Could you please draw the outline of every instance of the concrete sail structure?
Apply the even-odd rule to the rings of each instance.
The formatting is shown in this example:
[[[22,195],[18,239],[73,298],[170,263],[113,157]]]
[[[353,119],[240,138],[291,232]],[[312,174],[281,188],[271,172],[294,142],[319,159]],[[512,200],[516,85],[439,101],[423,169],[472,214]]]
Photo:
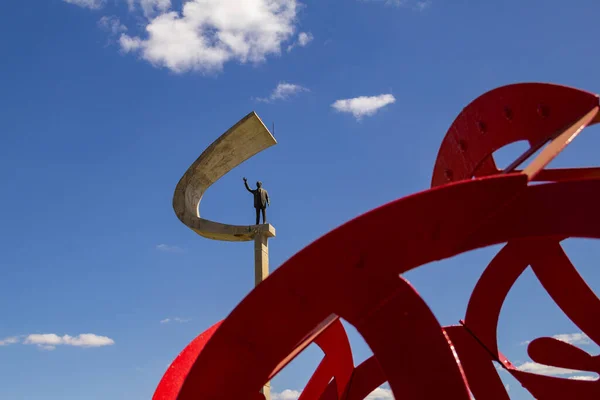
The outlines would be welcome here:
[[[201,236],[215,240],[238,242],[254,240],[254,267],[255,287],[267,278],[269,274],[269,262],[268,239],[275,236],[275,229],[271,224],[249,225],[230,225],[209,220],[201,217],[200,212],[200,203],[207,189],[223,176],[236,167],[253,156],[277,143],[274,137],[255,112],[251,112],[228,130],[209,146],[188,169],[180,180],[176,187],[173,200],[173,207],[177,216],[181,222]],[[266,382],[260,391],[266,400],[270,400],[270,383]]]
[[[275,236],[275,230],[270,224],[252,225],[230,225],[209,220],[201,217],[199,206],[206,190],[225,174],[253,156],[277,143],[274,137],[255,112],[251,112],[228,130],[207,148],[189,168],[180,180],[175,190],[173,201],[173,207],[178,218],[187,226],[198,234],[209,239],[225,241],[253,241],[257,233],[269,237]]]

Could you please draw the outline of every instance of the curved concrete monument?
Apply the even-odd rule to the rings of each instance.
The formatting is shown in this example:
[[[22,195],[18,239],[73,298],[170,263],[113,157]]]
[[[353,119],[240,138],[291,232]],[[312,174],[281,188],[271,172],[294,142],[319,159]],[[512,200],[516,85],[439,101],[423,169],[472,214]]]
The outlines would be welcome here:
[[[230,225],[201,218],[199,207],[203,196],[207,189],[219,179],[236,167],[253,156],[277,143],[274,137],[255,112],[251,112],[228,130],[209,146],[188,169],[181,179],[176,187],[173,200],[173,207],[178,218],[188,227],[203,237],[215,240],[240,242],[254,240],[255,287],[269,276],[269,262],[268,239],[275,236],[275,229],[271,224],[249,225]],[[265,400],[270,400],[270,383],[267,382],[261,390]]]
[[[173,201],[173,207],[178,218],[187,226],[203,237],[216,240],[229,241],[249,241],[254,239],[259,232],[269,237],[275,237],[275,229],[268,224],[242,226],[225,224],[208,220],[200,216],[199,205],[206,190],[220,178],[237,166],[258,153],[276,144],[276,140],[255,112],[251,112],[232,127],[208,147],[188,169],[179,182],[175,190]]]

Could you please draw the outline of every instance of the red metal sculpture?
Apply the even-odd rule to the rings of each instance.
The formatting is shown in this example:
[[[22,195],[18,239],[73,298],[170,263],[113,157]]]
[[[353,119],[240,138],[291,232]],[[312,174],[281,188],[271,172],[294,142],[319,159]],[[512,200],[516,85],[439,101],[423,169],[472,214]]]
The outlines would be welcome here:
[[[526,83],[501,87],[479,97],[463,110],[445,136],[435,165],[431,189],[392,202],[367,213],[328,233],[291,258],[255,289],[225,319],[199,336],[176,358],[155,391],[154,400],[265,399],[258,390],[308,345],[315,342],[326,354],[299,398],[303,400],[360,400],[387,380],[397,399],[509,399],[493,362],[498,362],[538,399],[600,399],[600,382],[572,380],[533,374],[516,369],[499,351],[496,335],[500,309],[513,284],[528,265],[563,312],[596,343],[600,345],[600,301],[582,279],[559,244],[569,237],[600,238],[600,168],[572,169],[545,169],[548,163],[587,126],[600,121],[598,96],[575,89],[549,84]],[[462,325],[442,327],[424,301],[400,274],[432,261],[444,259],[470,250],[500,243],[507,243],[487,267],[474,290]],[[571,345],[551,338],[538,338],[529,344],[528,352],[533,361],[552,366],[600,373],[600,356],[592,356]],[[339,318],[343,318],[356,328],[373,351],[373,356],[355,368],[349,343]],[[527,140],[532,147],[504,171],[497,168],[493,158],[494,151],[518,140]],[[407,229],[399,231],[391,221],[400,221]],[[542,148],[538,155],[522,169],[517,169]],[[382,233],[374,237],[364,233],[374,230]],[[529,185],[532,180],[545,183]]]

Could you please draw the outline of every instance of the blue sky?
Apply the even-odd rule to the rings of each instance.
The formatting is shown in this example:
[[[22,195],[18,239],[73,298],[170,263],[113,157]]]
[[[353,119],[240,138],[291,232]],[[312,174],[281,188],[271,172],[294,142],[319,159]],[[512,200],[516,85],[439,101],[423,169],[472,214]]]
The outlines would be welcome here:
[[[457,113],[476,96],[497,86],[522,81],[556,82],[600,93],[597,75],[600,65],[595,30],[600,4],[594,0],[414,1],[318,1],[276,0],[277,8],[267,9],[265,0],[188,2],[183,10],[181,0],[42,0],[6,2],[0,15],[2,59],[0,93],[0,234],[0,302],[3,306],[0,328],[0,398],[10,400],[149,399],[169,363],[190,340],[224,316],[252,289],[252,243],[224,243],[202,239],[179,223],[171,207],[172,190],[185,170],[215,138],[253,109],[270,126],[274,121],[279,144],[239,167],[211,188],[201,207],[211,219],[233,223],[251,223],[255,215],[241,178],[262,180],[273,201],[268,216],[279,234],[270,244],[273,269],[313,240],[351,218],[387,202],[427,188],[440,141]],[[532,370],[523,342],[540,336],[560,334],[590,352],[598,351],[558,309],[528,270],[518,282],[504,307],[498,332],[502,351],[516,364]],[[424,267],[407,275],[444,325],[462,319],[469,294],[497,246]],[[275,398],[289,400],[301,389],[319,361],[319,350],[310,348],[273,382]],[[595,264],[600,252],[594,241],[570,240],[564,247],[593,290],[600,291],[600,275]],[[597,164],[598,128],[588,129],[552,166],[587,166]],[[369,356],[369,350],[350,328],[357,363]],[[531,399],[516,382],[502,373],[514,399]],[[519,152],[510,148],[498,156],[507,163]],[[390,399],[389,393],[382,389],[376,400]]]

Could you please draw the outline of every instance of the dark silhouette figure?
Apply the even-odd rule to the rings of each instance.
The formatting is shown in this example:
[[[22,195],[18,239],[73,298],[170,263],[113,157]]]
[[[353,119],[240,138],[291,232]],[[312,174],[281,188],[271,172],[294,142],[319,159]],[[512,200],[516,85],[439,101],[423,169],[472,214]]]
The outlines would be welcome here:
[[[268,194],[266,190],[262,188],[262,184],[259,180],[257,183],[257,189],[252,189],[248,186],[246,177],[243,178],[246,189],[253,194],[254,198],[254,207],[256,211],[256,225],[258,225],[260,220],[260,213],[262,212],[263,223],[267,223],[266,214],[266,210],[267,206],[270,206],[270,202]]]

